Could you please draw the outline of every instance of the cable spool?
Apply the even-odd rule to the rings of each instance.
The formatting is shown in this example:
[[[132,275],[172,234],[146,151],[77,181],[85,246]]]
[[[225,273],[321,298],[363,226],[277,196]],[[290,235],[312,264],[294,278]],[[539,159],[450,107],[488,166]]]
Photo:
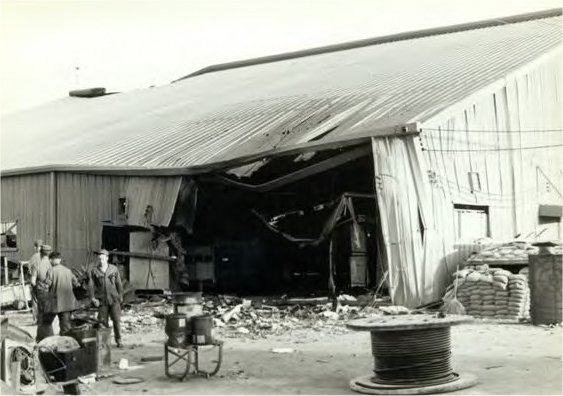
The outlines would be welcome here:
[[[477,377],[470,375],[461,376],[454,372],[451,363],[451,326],[457,324],[469,321],[470,317],[458,315],[449,315],[442,318],[431,315],[395,315],[356,320],[347,325],[350,329],[371,332],[371,347],[374,358],[373,375],[354,378],[350,383],[351,389],[358,392],[372,394],[401,394],[414,393],[423,394],[447,392],[466,388],[475,385]]]

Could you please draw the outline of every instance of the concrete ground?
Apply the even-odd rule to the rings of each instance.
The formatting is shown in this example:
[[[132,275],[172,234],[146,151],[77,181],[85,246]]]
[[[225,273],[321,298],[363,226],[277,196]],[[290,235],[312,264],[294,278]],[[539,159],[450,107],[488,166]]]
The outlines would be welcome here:
[[[213,378],[192,378],[184,382],[168,379],[164,374],[163,361],[141,363],[141,357],[163,355],[164,330],[154,329],[125,336],[126,349],[112,349],[112,358],[115,368],[122,357],[128,359],[130,366],[141,365],[138,370],[122,371],[118,374],[127,377],[142,377],[144,382],[133,385],[115,385],[109,377],[81,389],[84,394],[353,394],[348,385],[349,380],[356,376],[370,374],[373,362],[370,350],[370,342],[368,333],[353,332],[339,327],[337,332],[320,332],[312,330],[295,330],[285,335],[256,340],[237,338],[225,339],[224,360],[220,372]],[[526,324],[500,324],[489,322],[477,321],[471,324],[452,328],[453,366],[457,373],[472,373],[478,376],[479,382],[476,386],[456,393],[480,395],[487,394],[562,394],[562,332],[559,326],[553,328],[537,327]],[[271,348],[291,348],[295,352],[287,354],[274,354]],[[62,393],[56,387],[50,387],[48,393]]]

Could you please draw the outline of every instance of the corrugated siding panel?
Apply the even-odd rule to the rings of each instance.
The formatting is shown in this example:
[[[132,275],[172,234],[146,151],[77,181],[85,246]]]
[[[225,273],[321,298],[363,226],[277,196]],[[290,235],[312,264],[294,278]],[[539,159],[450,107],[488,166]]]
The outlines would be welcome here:
[[[33,242],[37,239],[42,239],[47,243],[53,243],[52,235],[50,235],[50,174],[40,174],[10,177],[0,179],[1,192],[1,221],[5,222],[18,220],[18,242],[19,252],[17,256],[19,259],[28,260],[33,253]]]
[[[168,226],[170,222],[176,203],[182,179],[181,177],[132,177],[127,179],[125,190],[125,195],[128,201],[128,224],[149,226],[152,224],[162,226]],[[144,216],[148,205],[150,205],[153,209],[151,221]]]
[[[109,176],[98,176],[82,174],[60,173],[57,176],[58,202],[58,248],[61,252],[67,265],[71,267],[79,267],[87,262],[89,250],[101,248],[101,239],[102,221],[116,219],[118,208],[118,200],[122,192],[125,181],[125,177]]]
[[[542,227],[538,223],[538,208],[540,203],[561,202],[563,163],[560,150],[563,143],[560,84],[562,71],[561,57],[555,56],[543,64],[506,82],[506,86],[500,88],[492,94],[480,97],[457,112],[442,115],[423,124],[421,138],[431,170],[436,173],[445,193],[450,197],[452,202],[459,203],[490,206],[491,237],[498,239],[509,239],[518,234],[527,235]],[[468,172],[479,172],[482,192],[471,192]],[[550,180],[556,188],[548,187],[546,180]],[[538,146],[546,148],[527,149]],[[538,169],[546,173],[545,178]]]
[[[296,125],[314,112],[325,112],[327,117],[319,123],[327,123],[360,103],[369,102],[357,112],[355,124],[329,134],[320,140],[353,133],[358,130],[382,128],[426,119],[443,111],[453,104],[561,45],[561,17],[543,19],[406,40],[205,74],[164,86],[93,99],[66,98],[40,108],[8,117],[3,122],[2,168],[7,169],[63,163],[73,165],[172,167],[203,165],[308,140],[308,129]],[[36,148],[37,156],[24,155]],[[50,136],[48,143],[37,136]],[[460,159],[460,166],[467,166],[466,159]]]
[[[101,248],[101,241],[102,221],[117,220],[119,198],[125,196],[128,201],[129,224],[145,225],[145,219],[144,215],[147,205],[153,206],[154,211],[152,224],[163,225],[168,225],[175,206],[182,177],[142,177],[98,176],[85,174],[57,173],[58,204],[57,210],[58,218],[58,248],[63,255],[67,264],[71,267],[82,265],[94,259],[88,256],[88,251]]]

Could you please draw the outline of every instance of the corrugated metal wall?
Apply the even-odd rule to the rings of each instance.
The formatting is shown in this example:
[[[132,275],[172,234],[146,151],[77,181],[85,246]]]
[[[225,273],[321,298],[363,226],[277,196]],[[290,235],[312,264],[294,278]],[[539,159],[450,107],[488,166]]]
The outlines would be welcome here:
[[[563,167],[561,152],[563,141],[561,103],[561,56],[557,53],[550,58],[532,68],[506,79],[505,85],[467,102],[455,112],[441,115],[422,124],[421,143],[434,179],[443,187],[445,192],[453,203],[489,206],[490,236],[496,239],[509,239],[518,234],[526,235],[538,229],[538,204],[543,203],[561,204],[561,178]],[[480,191],[472,190],[469,171],[478,173],[481,186]],[[547,179],[553,183],[557,189],[549,188]]]
[[[1,178],[1,222],[18,221],[17,237],[19,252],[16,256],[27,261],[33,253],[33,241],[40,238],[47,243],[53,243],[53,236],[50,229],[51,219],[51,201],[50,190],[51,176],[47,173],[28,175]]]
[[[100,176],[83,174],[59,173],[57,177],[58,202],[57,209],[57,236],[58,242],[57,247],[61,252],[68,266],[73,267],[82,265],[86,263],[88,249],[97,249],[101,247],[101,238],[102,220],[116,220],[118,212],[118,200],[123,191],[123,186],[126,179],[120,176]]]
[[[130,224],[138,224],[142,221],[145,208],[150,204],[154,209],[153,224],[167,225],[172,215],[181,182],[181,177],[143,177],[105,176],[71,173],[55,173],[53,187],[56,192],[56,210],[51,204],[51,173],[33,175],[1,177],[2,221],[11,221],[18,220],[18,245],[21,251],[15,256],[26,261],[32,254],[33,240],[40,238],[44,240],[62,253],[66,266],[76,267],[87,263],[89,250],[101,248],[102,221],[117,220],[119,199],[122,195],[127,197],[131,209]],[[56,221],[51,223],[52,212]],[[52,233],[51,228],[57,232]]]

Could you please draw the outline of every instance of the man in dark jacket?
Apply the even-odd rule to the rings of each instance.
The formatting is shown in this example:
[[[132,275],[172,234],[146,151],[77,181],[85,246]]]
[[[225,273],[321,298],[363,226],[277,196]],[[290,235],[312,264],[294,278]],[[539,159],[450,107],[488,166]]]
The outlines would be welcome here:
[[[78,287],[80,284],[70,269],[61,264],[61,256],[59,252],[54,252],[49,255],[49,259],[52,267],[48,270],[45,283],[49,288],[49,299],[46,305],[44,314],[42,315],[41,324],[42,331],[40,337],[38,329],[38,338],[42,339],[53,334],[52,323],[55,317],[58,316],[60,327],[60,334],[64,335],[72,327],[71,322],[71,314],[77,307],[77,302],[73,291],[73,287]]]
[[[98,256],[98,265],[90,271],[89,282],[91,300],[94,306],[98,307],[98,320],[103,323],[107,328],[109,325],[108,315],[113,323],[115,342],[120,349],[122,345],[120,326],[121,314],[121,305],[123,301],[123,291],[121,277],[117,267],[108,263],[109,253],[107,250],[103,249],[97,252]]]

